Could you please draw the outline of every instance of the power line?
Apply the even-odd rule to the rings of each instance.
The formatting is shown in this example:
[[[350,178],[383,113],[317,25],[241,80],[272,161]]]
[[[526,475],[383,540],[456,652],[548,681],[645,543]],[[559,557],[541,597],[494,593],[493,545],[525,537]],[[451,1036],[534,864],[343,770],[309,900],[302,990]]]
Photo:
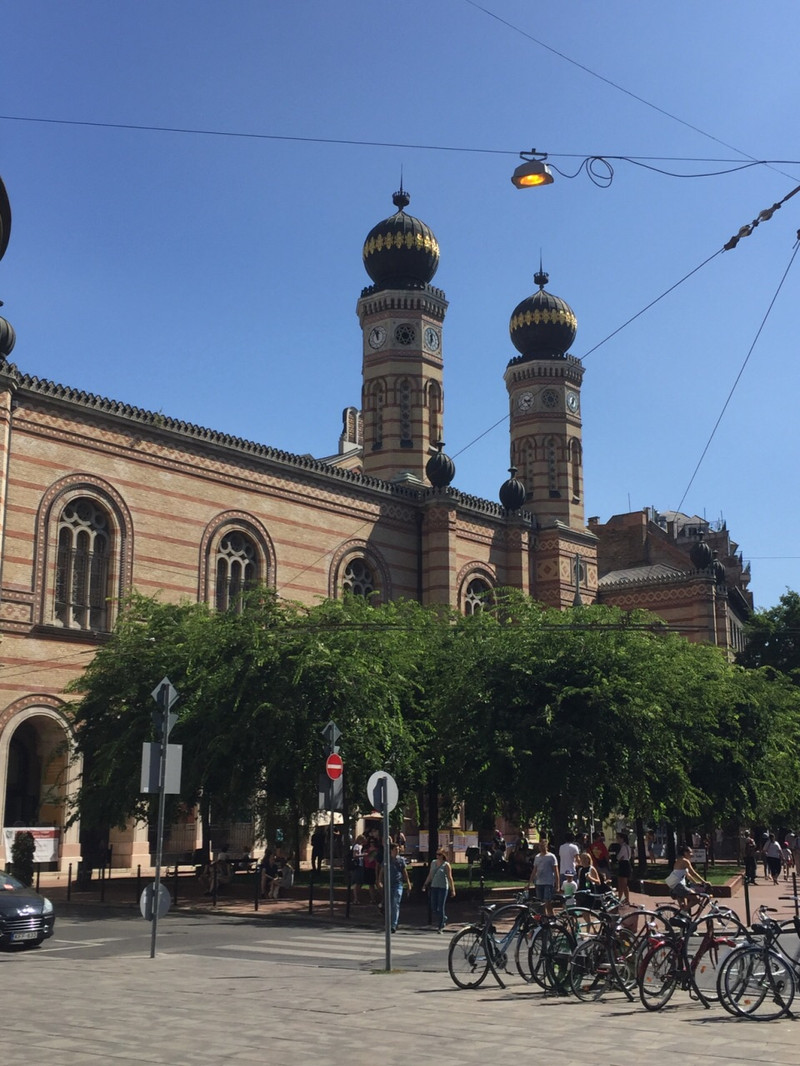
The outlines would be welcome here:
[[[736,389],[747,365],[758,340],[796,257],[800,243],[799,239],[795,244],[788,264],[757,330],[754,338],[730,390],[689,481],[676,510],[681,511],[682,505],[691,487]]]
[[[473,0],[462,0],[464,2],[545,50],[612,88],[664,116],[756,163],[756,158],[749,153],[730,144],[703,129],[642,97],[618,83],[574,59],[526,31],[520,27]],[[796,180],[795,176],[778,171],[791,179]]]

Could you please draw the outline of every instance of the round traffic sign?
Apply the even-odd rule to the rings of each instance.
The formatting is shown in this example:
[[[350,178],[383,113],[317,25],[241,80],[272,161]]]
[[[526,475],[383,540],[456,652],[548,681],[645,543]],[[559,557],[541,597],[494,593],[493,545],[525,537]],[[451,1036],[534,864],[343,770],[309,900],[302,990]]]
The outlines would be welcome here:
[[[327,758],[325,766],[327,776],[332,780],[336,780],[340,778],[343,772],[343,761],[341,756],[337,753],[332,753]]]
[[[149,921],[153,921],[153,904],[155,897],[155,881],[145,887],[140,898],[140,911],[143,917]],[[169,891],[163,883],[159,883],[159,888],[157,908],[158,917],[164,917],[170,908],[171,902],[171,897]]]
[[[382,808],[384,800],[384,787],[383,783],[385,780],[385,800],[388,811],[392,811],[397,805],[399,798],[399,789],[393,777],[385,771],[376,771],[370,777],[367,784],[367,795],[374,808],[378,811]]]

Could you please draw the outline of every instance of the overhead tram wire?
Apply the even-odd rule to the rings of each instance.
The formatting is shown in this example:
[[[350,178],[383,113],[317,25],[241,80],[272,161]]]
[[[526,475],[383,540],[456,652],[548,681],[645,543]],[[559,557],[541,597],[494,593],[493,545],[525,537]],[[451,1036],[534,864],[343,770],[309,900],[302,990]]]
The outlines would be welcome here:
[[[362,147],[370,147],[472,154],[519,156],[518,149],[487,148],[472,146],[377,141],[348,138],[319,137],[246,131],[209,129],[196,127],[164,126],[141,123],[104,122],[88,120],[47,118],[36,116],[0,115],[0,121],[149,132],[237,139],[244,139]],[[721,170],[696,173],[680,173],[649,165],[654,162],[713,163],[738,163],[738,160],[713,157],[636,156],[632,155],[568,153],[549,152],[548,159],[583,159],[582,164],[573,176],[558,171],[563,177],[575,177],[585,168],[588,173],[595,162],[608,160],[623,161],[668,176],[679,178],[712,177],[738,172],[753,166],[800,165],[800,160],[759,160],[752,157],[750,162]]]
[[[676,509],[679,513],[709,449],[746,367],[792,266],[800,248],[800,231],[798,231],[798,239],[795,244],[789,261],[758,328],[745,358],[729,392],[682,496]]]
[[[492,11],[475,0],[461,0],[465,3],[491,18],[545,50],[612,88],[666,117],[738,154],[754,162],[759,162],[751,154],[728,143],[688,121],[657,105],[576,60],[541,40],[514,23]],[[793,180],[797,180],[797,175],[789,175],[773,166],[771,168]]]

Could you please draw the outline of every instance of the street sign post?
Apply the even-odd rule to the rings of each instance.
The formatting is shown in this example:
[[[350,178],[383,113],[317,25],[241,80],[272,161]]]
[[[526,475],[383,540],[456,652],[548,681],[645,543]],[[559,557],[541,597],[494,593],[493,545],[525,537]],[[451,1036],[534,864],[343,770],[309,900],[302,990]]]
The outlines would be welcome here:
[[[159,796],[155,879],[152,886],[153,899],[157,900],[157,906],[150,905],[152,927],[150,957],[154,959],[155,955],[158,921],[162,904],[161,870],[164,832],[168,745],[169,734],[178,717],[170,712],[179,695],[166,675],[153,691],[152,695],[158,706],[158,711],[153,713],[153,719],[160,746],[159,780],[158,792]]]
[[[326,774],[329,780],[327,793],[330,799],[329,850],[329,904],[331,916],[334,912],[334,812],[336,805],[336,792],[340,798],[342,794],[343,764],[342,758],[338,753],[338,742],[341,736],[341,731],[331,719],[321,732],[325,740],[328,752],[325,767]]]
[[[389,812],[396,807],[399,797],[398,787],[392,776],[384,771],[377,771],[370,776],[367,785],[367,795],[374,809],[381,812],[383,828],[383,863],[385,938],[385,967],[388,973],[392,967],[391,942],[391,885]]]

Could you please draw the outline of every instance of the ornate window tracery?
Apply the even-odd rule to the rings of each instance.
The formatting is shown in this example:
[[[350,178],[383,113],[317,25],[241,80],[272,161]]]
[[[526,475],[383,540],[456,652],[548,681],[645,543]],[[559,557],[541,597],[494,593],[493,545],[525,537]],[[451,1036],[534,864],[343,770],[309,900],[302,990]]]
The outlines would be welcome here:
[[[64,507],[57,525],[57,540],[54,609],[54,623],[70,629],[96,631],[109,630],[109,569],[112,547],[111,528],[108,513],[89,497],[77,497]]]
[[[260,579],[258,563],[259,559],[257,548],[251,539],[241,531],[235,529],[226,533],[219,542],[216,555],[216,588],[215,601],[217,610],[224,611],[230,610],[242,611],[242,595],[247,589],[255,587]]]

